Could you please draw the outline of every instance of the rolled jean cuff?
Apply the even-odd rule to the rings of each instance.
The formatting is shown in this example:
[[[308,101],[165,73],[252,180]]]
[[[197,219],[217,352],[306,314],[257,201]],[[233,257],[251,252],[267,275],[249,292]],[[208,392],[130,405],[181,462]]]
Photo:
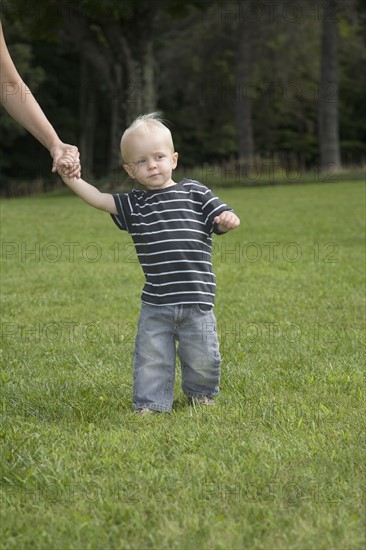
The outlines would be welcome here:
[[[168,407],[158,403],[135,403],[133,404],[134,410],[137,410],[147,408],[155,411],[162,412],[171,412],[171,408]]]
[[[185,392],[186,396],[189,398],[200,398],[204,397],[213,398],[215,397],[219,394],[219,390],[212,392],[197,393],[189,392]]]

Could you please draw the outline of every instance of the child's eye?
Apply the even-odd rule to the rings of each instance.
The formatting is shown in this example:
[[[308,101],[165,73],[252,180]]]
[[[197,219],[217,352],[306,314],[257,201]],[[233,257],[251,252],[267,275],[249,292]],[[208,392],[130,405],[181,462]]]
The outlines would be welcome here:
[[[165,155],[158,155],[155,157],[159,160],[162,160],[160,159],[164,158]]]
[[[146,162],[145,159],[141,159],[139,160],[138,160],[136,164],[138,165],[142,165]]]

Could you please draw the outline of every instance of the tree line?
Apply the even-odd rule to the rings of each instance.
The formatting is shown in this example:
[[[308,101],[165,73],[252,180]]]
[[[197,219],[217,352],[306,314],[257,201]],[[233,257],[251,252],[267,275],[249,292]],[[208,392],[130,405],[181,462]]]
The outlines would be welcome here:
[[[365,89],[365,2],[354,0],[241,1],[219,0],[114,0],[69,2],[62,0],[40,0],[36,3],[23,0],[15,0],[2,6],[1,17],[9,49],[20,73],[33,92],[62,139],[79,147],[86,177],[101,178],[121,173],[119,142],[124,129],[138,114],[160,110],[171,128],[182,166],[187,169],[207,163],[260,163],[265,161],[284,166],[292,163],[304,170],[316,166],[323,168],[363,164],[366,158]],[[13,179],[49,178],[47,153],[2,110],[0,114],[1,149],[0,182],[3,188]]]

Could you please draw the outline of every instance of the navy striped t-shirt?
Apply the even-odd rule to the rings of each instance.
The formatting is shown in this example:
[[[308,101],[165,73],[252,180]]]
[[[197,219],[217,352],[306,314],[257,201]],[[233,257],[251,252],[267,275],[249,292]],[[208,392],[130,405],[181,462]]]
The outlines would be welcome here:
[[[113,195],[118,214],[111,216],[119,229],[128,231],[132,236],[138,257],[146,278],[146,282],[142,293],[142,302],[154,305],[203,304],[211,307],[214,303],[215,289],[215,276],[213,272],[211,259],[212,245],[211,233],[220,234],[214,221],[215,216],[230,208],[217,197],[207,187],[196,181],[184,179],[180,183],[166,188],[146,191],[140,190],[133,190],[129,193]]]

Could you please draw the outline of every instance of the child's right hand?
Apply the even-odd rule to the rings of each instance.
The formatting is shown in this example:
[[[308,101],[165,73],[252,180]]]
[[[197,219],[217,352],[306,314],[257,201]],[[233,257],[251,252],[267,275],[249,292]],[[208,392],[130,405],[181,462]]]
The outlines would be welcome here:
[[[80,165],[79,154],[77,148],[73,147],[73,149],[69,148],[65,149],[61,157],[58,158],[57,162],[55,161],[54,165],[57,171],[62,178],[74,179],[75,178],[80,178]]]
[[[53,159],[53,163],[52,172],[58,171],[60,174],[60,170],[64,173],[70,177],[74,177],[81,178],[80,155],[77,147],[72,145],[67,144],[60,142],[53,147],[50,152]]]

